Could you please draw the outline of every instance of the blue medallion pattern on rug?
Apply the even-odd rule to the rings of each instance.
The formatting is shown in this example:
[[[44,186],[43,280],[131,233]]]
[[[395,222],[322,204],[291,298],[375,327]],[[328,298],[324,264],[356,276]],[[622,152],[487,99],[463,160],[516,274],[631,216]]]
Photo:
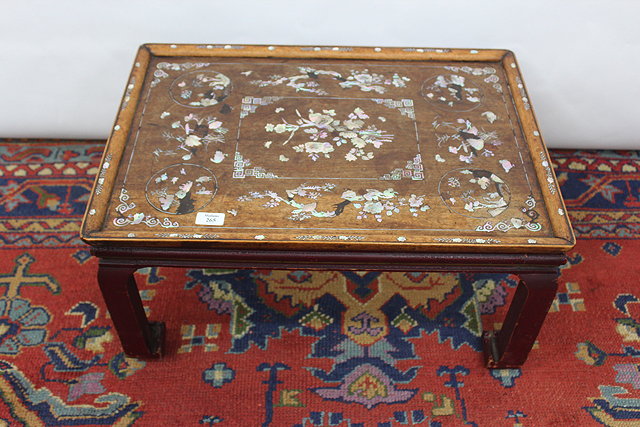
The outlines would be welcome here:
[[[440,343],[449,342],[454,350],[466,345],[477,351],[481,350],[478,305],[473,293],[478,289],[486,296],[480,306],[483,312],[493,313],[497,307],[504,305],[507,288],[515,286],[516,282],[512,277],[503,275],[430,274],[420,273],[338,272],[219,270],[192,270],[187,273],[189,280],[185,288],[195,290],[201,302],[217,313],[231,316],[230,324],[232,340],[229,352],[241,354],[255,346],[266,351],[271,340],[281,338],[284,332],[298,331],[301,336],[316,338],[306,355],[312,365],[305,368],[328,386],[312,388],[313,392],[324,399],[357,404],[370,408],[380,405],[406,402],[416,395],[418,389],[407,387],[416,377],[421,367],[417,366],[404,370],[398,368],[398,361],[417,359],[412,341],[435,333]],[[332,366],[328,370],[313,365],[313,359],[332,359]],[[506,387],[514,385],[512,377],[501,379]]]

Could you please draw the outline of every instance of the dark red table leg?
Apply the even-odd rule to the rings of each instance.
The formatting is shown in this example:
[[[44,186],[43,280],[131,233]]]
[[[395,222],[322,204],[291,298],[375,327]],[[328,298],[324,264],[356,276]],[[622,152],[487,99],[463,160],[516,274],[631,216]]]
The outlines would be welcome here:
[[[558,273],[519,273],[520,280],[503,325],[500,331],[485,331],[483,335],[483,343],[487,368],[519,368],[526,360],[556,294]]]
[[[148,323],[133,273],[136,271],[137,267],[118,264],[110,264],[100,260],[98,274],[98,281],[104,299],[125,353],[129,356],[139,358],[157,358],[161,356],[165,330],[164,324],[159,322]]]

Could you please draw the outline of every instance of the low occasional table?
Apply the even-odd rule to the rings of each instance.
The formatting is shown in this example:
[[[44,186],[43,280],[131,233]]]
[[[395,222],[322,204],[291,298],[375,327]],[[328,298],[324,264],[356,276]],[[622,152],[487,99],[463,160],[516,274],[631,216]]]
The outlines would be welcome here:
[[[503,50],[398,48],[203,45],[144,45],[139,50],[84,218],[82,236],[99,260],[98,282],[126,354],[149,359],[162,353],[164,325],[146,319],[133,274],[139,268],[150,266],[233,268],[477,272],[516,273],[521,279],[500,332],[484,332],[486,365],[491,368],[518,367],[525,361],[556,293],[558,269],[575,240],[558,186],[513,53]]]

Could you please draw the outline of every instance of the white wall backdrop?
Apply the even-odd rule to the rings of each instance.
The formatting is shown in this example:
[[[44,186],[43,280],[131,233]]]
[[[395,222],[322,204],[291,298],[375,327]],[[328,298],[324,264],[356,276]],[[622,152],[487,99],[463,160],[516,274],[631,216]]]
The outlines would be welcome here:
[[[171,43],[345,45],[479,48],[506,48],[514,51],[520,64],[546,141],[552,147],[640,149],[640,137],[637,128],[640,123],[640,3],[636,0],[429,0],[306,0],[235,0],[231,1],[201,0],[178,1],[174,0],[60,0],[54,1],[0,0],[0,137],[105,138],[112,124],[138,44],[148,42]]]

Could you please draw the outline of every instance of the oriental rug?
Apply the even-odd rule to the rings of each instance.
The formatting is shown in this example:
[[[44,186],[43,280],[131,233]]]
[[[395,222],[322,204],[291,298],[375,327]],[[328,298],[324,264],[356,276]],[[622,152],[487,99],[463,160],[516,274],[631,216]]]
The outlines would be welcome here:
[[[399,427],[404,426],[640,426],[640,153],[632,152],[556,150],[551,154],[578,240],[561,275],[559,291],[535,347],[523,369],[488,370],[482,366],[481,322],[489,327],[500,321],[517,281],[510,275],[232,270],[193,270],[161,268],[141,269],[136,275],[149,318],[167,321],[166,357],[152,362],[127,358],[122,352],[96,283],[97,263],[77,234],[103,148],[101,141],[0,141],[0,425],[111,425],[162,426],[166,425]]]

